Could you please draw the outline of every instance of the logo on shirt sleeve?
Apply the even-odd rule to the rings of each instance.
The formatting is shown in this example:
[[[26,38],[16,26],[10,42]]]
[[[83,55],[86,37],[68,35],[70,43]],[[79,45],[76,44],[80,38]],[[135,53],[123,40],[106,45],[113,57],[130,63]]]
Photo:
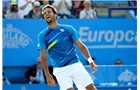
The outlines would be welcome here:
[[[39,47],[40,47],[40,44],[36,45]]]
[[[66,31],[64,29],[60,29],[61,33],[62,32]]]

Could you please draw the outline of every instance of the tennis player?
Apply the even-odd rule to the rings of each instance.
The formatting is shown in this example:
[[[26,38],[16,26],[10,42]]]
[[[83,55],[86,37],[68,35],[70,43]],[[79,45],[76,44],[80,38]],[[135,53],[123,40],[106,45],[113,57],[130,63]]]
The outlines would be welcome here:
[[[47,50],[51,58],[52,64],[54,67],[54,71],[53,73],[56,77],[61,90],[74,90],[73,85],[73,81],[79,90],[97,90],[93,83],[92,79],[80,61],[76,53],[75,47],[74,44],[76,44],[78,48],[86,59],[87,59],[90,65],[92,72],[95,72],[96,70],[96,66],[92,59],[86,46],[82,43],[80,39],[80,35],[74,27],[70,25],[66,25],[58,24],[57,21],[57,10],[52,6],[48,4],[43,7],[42,12],[46,21],[48,25],[48,27],[41,31],[38,35],[38,43],[37,47],[39,50],[40,51],[41,63],[44,69],[46,78],[47,78],[47,81],[50,86],[54,86],[55,85],[55,81],[54,80],[50,74],[48,68],[48,61],[46,53]]]

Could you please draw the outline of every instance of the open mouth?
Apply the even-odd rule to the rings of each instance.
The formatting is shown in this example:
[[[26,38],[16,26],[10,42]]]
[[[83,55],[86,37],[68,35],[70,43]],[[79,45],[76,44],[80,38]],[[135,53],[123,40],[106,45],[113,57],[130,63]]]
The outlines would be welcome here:
[[[47,17],[48,20],[50,17]]]

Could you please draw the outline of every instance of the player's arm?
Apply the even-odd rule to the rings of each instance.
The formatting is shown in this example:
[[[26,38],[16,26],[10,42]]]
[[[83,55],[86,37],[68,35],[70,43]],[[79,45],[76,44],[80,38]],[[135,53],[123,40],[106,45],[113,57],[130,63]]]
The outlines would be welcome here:
[[[79,39],[75,41],[75,43],[78,47],[78,48],[86,59],[88,59],[90,56],[89,52],[86,46],[82,43],[80,39]]]
[[[64,2],[68,10],[71,10],[72,6],[72,1],[70,0],[68,1],[64,0]]]
[[[87,59],[91,68],[93,73],[96,71],[96,67],[97,67],[95,63],[94,63],[92,59],[86,46],[82,43],[80,39],[79,39],[75,41],[75,45],[76,44],[78,48],[86,59]]]
[[[88,60],[90,57],[91,57],[87,47],[85,47],[87,46],[83,44],[80,39],[79,39],[75,41],[75,45],[76,44],[78,48],[81,52],[85,58],[89,61],[89,63],[93,62]]]
[[[74,27],[70,26],[69,27],[68,29],[67,29],[70,34],[71,38],[73,41],[74,43],[75,41],[75,45],[76,44],[83,55],[89,62],[89,63],[93,62],[93,61],[86,46],[82,43],[80,39],[80,35],[76,29]]]
[[[70,26],[69,27],[68,29],[67,29],[70,34],[70,35],[72,39],[74,43],[75,41],[75,43],[83,55],[88,61],[90,65],[93,72],[97,71],[96,70],[96,66],[91,57],[87,48],[81,41],[79,38],[80,38],[80,34],[78,32],[74,27]]]
[[[44,70],[45,74],[45,75],[49,75],[48,64],[48,60],[46,54],[46,46],[44,37],[44,33],[40,33],[39,32],[38,37],[37,43],[38,42],[37,48],[40,52],[41,64]]]
[[[62,0],[59,2],[56,0],[53,2],[55,3],[56,1],[57,5],[57,9],[59,10],[63,1],[64,0]]]
[[[46,50],[44,49],[40,49],[40,52],[41,64],[44,70],[46,78],[47,78],[47,81],[48,85],[53,86],[55,85],[55,82],[52,76],[50,75],[48,67],[48,60],[46,54]]]
[[[50,73],[49,74],[48,64],[48,60],[46,54],[46,50],[44,49],[40,49],[40,52],[41,64],[44,70],[46,76],[47,74],[47,77]]]
[[[52,76],[50,75],[48,67],[48,61],[46,53],[46,46],[45,42],[44,35],[43,33],[39,33],[38,38],[38,43],[37,48],[40,52],[41,64],[44,70],[45,75],[47,80],[48,85],[53,86],[55,85],[55,82]]]

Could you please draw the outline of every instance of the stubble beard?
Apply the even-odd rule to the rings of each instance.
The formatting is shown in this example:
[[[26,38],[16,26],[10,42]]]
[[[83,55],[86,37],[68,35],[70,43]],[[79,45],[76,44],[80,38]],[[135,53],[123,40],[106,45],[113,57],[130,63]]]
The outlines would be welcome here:
[[[49,21],[46,20],[47,23],[50,24],[52,23],[52,19]]]
[[[48,20],[45,21],[49,24],[48,25],[54,22],[55,21],[54,16],[53,19],[52,17],[50,21],[46,21]]]

